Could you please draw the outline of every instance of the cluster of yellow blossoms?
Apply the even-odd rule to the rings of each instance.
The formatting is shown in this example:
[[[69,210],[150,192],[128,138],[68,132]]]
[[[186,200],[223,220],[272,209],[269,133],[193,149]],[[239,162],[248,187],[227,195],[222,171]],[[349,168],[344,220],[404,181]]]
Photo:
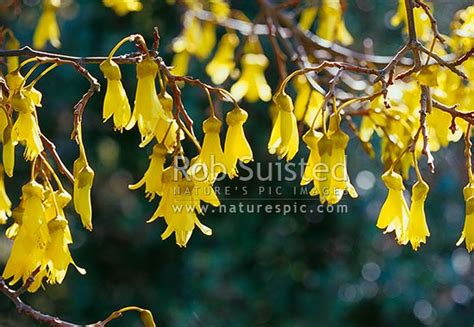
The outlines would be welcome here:
[[[164,240],[174,233],[177,245],[185,247],[196,225],[205,235],[211,235],[212,230],[200,222],[197,215],[201,213],[201,200],[217,207],[220,203],[213,189],[213,184],[220,173],[228,174],[231,179],[238,175],[237,164],[239,160],[246,163],[252,160],[252,151],[244,135],[243,125],[247,119],[247,113],[237,105],[234,98],[234,109],[227,113],[226,120],[228,127],[223,150],[220,138],[222,123],[215,113],[211,98],[210,100],[211,116],[203,122],[204,137],[199,155],[192,159],[187,170],[179,169],[178,161],[184,153],[180,143],[184,137],[184,127],[177,114],[173,112],[174,102],[166,88],[168,82],[166,73],[158,74],[161,68],[167,70],[167,66],[162,68],[152,56],[147,54],[136,66],[137,84],[133,112],[132,114],[127,96],[121,82],[120,68],[112,59],[113,54],[125,42],[133,40],[138,36],[124,38],[111,52],[108,59],[99,66],[108,82],[103,109],[104,122],[113,116],[115,130],[131,129],[137,124],[141,137],[140,147],[144,147],[152,141],[154,143],[150,157],[150,164],[142,179],[128,188],[134,190],[144,186],[146,197],[151,201],[157,196],[161,197],[158,208],[148,222],[152,222],[162,216],[168,226],[162,235]],[[165,168],[167,156],[173,154],[173,159],[170,165]],[[161,87],[157,94],[155,82],[157,78]],[[194,138],[190,132],[186,130],[187,135]],[[231,96],[222,89],[226,96]],[[140,42],[144,42],[140,36]]]
[[[0,93],[0,140],[3,144],[3,166],[0,170],[0,222],[6,225],[8,217],[13,216],[14,223],[6,230],[6,236],[14,241],[11,253],[2,276],[13,284],[20,280],[26,282],[33,272],[37,273],[34,283],[30,286],[29,291],[36,291],[42,284],[45,277],[48,284],[61,283],[66,274],[69,264],[74,265],[81,274],[86,271],[76,266],[69,251],[69,246],[73,241],[64,212],[64,209],[73,198],[63,187],[59,178],[45,156],[43,142],[37,115],[37,108],[41,107],[42,94],[34,87],[38,80],[57,66],[56,62],[50,65],[31,81],[27,83],[32,74],[43,64],[35,58],[18,63],[18,58],[8,58],[8,74],[4,77],[9,93]],[[91,216],[90,191],[92,184],[93,172],[87,163],[79,125],[78,138],[80,149],[80,157],[76,161],[74,167],[74,206],[86,228],[92,229]],[[3,174],[13,177],[15,162],[15,150],[17,143],[24,146],[24,159],[31,163],[31,180],[23,186],[21,200],[17,207],[11,211],[12,204],[6,193]],[[36,62],[23,77],[21,68],[32,62]],[[50,181],[52,176],[56,186],[55,188]]]

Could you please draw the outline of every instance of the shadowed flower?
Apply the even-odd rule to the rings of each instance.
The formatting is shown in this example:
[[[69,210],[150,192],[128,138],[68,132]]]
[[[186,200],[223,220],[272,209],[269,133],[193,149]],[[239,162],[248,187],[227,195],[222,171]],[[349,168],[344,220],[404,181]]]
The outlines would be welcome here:
[[[6,224],[8,217],[10,217],[12,213],[11,210],[11,206],[12,204],[6,192],[4,181],[4,174],[3,167],[4,166],[0,165],[0,224]]]
[[[353,43],[353,39],[351,35],[348,31],[345,25],[343,17],[343,9],[340,1],[334,0],[322,0],[322,2],[319,14],[319,22],[317,31],[317,35],[326,40],[332,42],[337,41],[344,45],[349,45]]]
[[[231,32],[223,35],[219,43],[216,53],[211,61],[207,64],[206,69],[206,73],[210,76],[213,83],[216,84],[220,84],[224,82],[229,76],[235,67],[235,57],[234,52],[239,43],[239,38],[235,33]]]
[[[61,43],[59,39],[60,35],[60,31],[58,25],[56,17],[56,13],[58,9],[61,5],[61,0],[43,0],[43,9],[42,14],[38,22],[33,38],[33,46],[39,49],[43,49],[48,41],[50,42],[52,46],[56,48],[60,47]]]
[[[100,68],[107,80],[107,87],[103,107],[103,118],[104,122],[113,116],[114,125],[114,129],[122,132],[129,122],[131,117],[131,108],[124,88],[121,81],[121,72],[119,66],[112,60],[109,59],[104,61],[100,64]]]
[[[145,192],[146,196],[150,201],[154,199],[155,195],[162,195],[163,186],[162,183],[162,176],[164,164],[166,159],[167,149],[163,145],[159,144],[155,144],[153,147],[153,153],[149,156],[150,160],[150,164],[142,179],[138,182],[132,185],[129,185],[129,189],[136,190],[145,184]]]
[[[317,177],[318,166],[321,162],[321,158],[319,154],[318,144],[324,134],[313,130],[309,130],[303,137],[303,141],[307,146],[310,151],[308,160],[301,180],[300,185],[306,185],[313,181],[314,188],[311,191],[311,195],[315,195],[319,194],[319,181]]]
[[[388,189],[388,194],[379,215],[377,222],[377,227],[381,229],[385,229],[384,233],[395,231],[396,239],[399,244],[407,244],[408,240],[407,235],[407,229],[409,218],[409,210],[403,194],[405,188],[403,184],[402,177],[397,173],[391,170],[390,170],[382,175],[382,179],[385,185]]]
[[[249,114],[239,107],[236,107],[226,115],[226,120],[228,127],[225,142],[224,151],[224,155],[227,161],[227,171],[230,179],[238,176],[238,171],[236,166],[238,159],[244,163],[247,163],[253,160],[252,150],[245,136],[243,125],[246,121]]]
[[[413,250],[417,250],[421,243],[426,243],[426,238],[430,235],[428,227],[426,221],[426,217],[424,209],[425,200],[429,191],[429,186],[423,180],[419,180],[413,185],[412,190],[411,202],[410,211],[410,218],[408,223],[407,234],[407,238],[410,242],[412,246]]]

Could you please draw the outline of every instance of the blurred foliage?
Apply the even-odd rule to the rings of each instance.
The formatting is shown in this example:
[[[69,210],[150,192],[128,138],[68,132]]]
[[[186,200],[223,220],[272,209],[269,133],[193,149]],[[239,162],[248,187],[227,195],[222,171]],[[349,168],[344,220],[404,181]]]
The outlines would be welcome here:
[[[472,256],[454,245],[462,229],[464,210],[461,191],[466,179],[461,144],[456,144],[436,154],[438,174],[428,178],[431,190],[427,203],[427,215],[431,233],[428,243],[415,253],[408,247],[398,247],[392,237],[381,234],[374,224],[386,192],[378,177],[382,171],[381,163],[368,160],[357,140],[351,140],[349,168],[354,184],[361,194],[358,200],[343,200],[348,206],[348,214],[228,214],[208,213],[201,221],[215,230],[212,238],[196,233],[185,250],[178,248],[173,240],[161,241],[160,236],[166,225],[160,221],[150,225],[145,223],[157,206],[157,200],[148,204],[140,192],[129,192],[127,185],[139,179],[147,167],[149,149],[138,149],[139,137],[136,131],[122,134],[113,133],[111,123],[101,124],[102,93],[94,96],[86,110],[84,131],[91,164],[97,173],[93,191],[94,231],[90,233],[82,229],[78,218],[70,220],[75,243],[72,252],[77,263],[89,272],[82,277],[72,268],[64,283],[25,297],[25,301],[40,310],[81,324],[104,319],[111,312],[126,305],[135,305],[150,309],[161,326],[403,326],[430,325],[473,326],[474,319]],[[141,33],[150,40],[153,26],[159,26],[161,37],[161,54],[170,63],[170,42],[180,31],[180,9],[160,0],[144,0],[144,11],[120,17],[101,5],[101,1],[69,0],[60,12],[62,53],[76,55],[105,55],[120,38],[131,33]],[[68,67],[61,67],[37,85],[45,95],[40,117],[45,134],[51,136],[69,167],[77,154],[76,146],[69,138],[72,120],[72,107],[86,89],[87,83]],[[397,6],[396,0],[349,0],[346,21],[356,40],[355,49],[361,50],[364,38],[373,39],[375,54],[392,55],[402,42],[400,30],[391,28],[388,23]],[[275,158],[267,154],[266,143],[271,127],[267,104],[259,103],[249,106],[244,103],[250,117],[247,124],[248,136],[255,152],[256,162],[276,162]],[[11,27],[23,44],[29,44],[39,13],[38,0],[24,0],[23,12],[17,17],[7,13],[0,16],[1,23]],[[183,94],[186,107],[196,122],[198,136],[202,135],[200,124],[207,111],[206,99],[194,89],[186,87]],[[473,2],[468,0],[448,1],[435,1],[435,14],[440,21],[441,31],[446,30],[455,11]],[[248,186],[249,195],[257,195],[258,186],[284,186],[286,198],[297,197],[290,192],[299,182],[230,182],[226,180],[219,183],[220,188]],[[0,326],[33,326],[29,319],[19,317],[11,303],[4,299],[0,303]],[[130,96],[135,92],[134,67],[122,67],[124,84]],[[231,2],[252,17],[258,12],[255,2],[237,0]],[[140,326],[139,319],[132,314],[113,322],[110,326]],[[0,240],[0,261],[5,264],[11,243],[2,236]],[[194,60],[189,73],[207,81],[202,63]],[[12,199],[18,199],[20,184],[6,181]],[[266,75],[274,89],[277,82],[276,69],[269,69]],[[28,178],[26,164],[20,164],[17,174]],[[87,68],[96,76],[102,77],[96,64]],[[302,145],[298,158],[307,157]],[[68,217],[76,217],[70,207]]]

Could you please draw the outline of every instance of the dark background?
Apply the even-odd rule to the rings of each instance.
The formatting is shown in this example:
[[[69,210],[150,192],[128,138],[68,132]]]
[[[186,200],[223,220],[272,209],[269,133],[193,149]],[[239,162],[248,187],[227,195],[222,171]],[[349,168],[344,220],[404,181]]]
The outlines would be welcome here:
[[[349,174],[361,197],[356,200],[345,198],[341,203],[349,205],[347,214],[207,214],[201,221],[214,229],[214,235],[208,238],[196,230],[186,249],[177,248],[172,237],[162,242],[160,236],[166,225],[160,220],[148,226],[145,222],[156,208],[158,201],[146,202],[142,190],[131,192],[126,186],[139,179],[147,167],[150,148],[140,149],[138,132],[114,133],[110,122],[101,124],[101,108],[106,85],[97,66],[92,65],[87,68],[102,81],[103,91],[93,97],[85,112],[84,136],[91,164],[97,173],[93,191],[94,231],[90,233],[81,228],[78,218],[70,207],[68,214],[75,242],[71,248],[75,261],[89,273],[82,277],[71,267],[64,283],[24,296],[25,301],[44,312],[78,323],[90,323],[105,318],[110,312],[130,304],[151,309],[160,326],[340,326],[411,326],[426,325],[472,326],[474,322],[472,259],[465,249],[455,247],[464,223],[464,206],[462,191],[466,178],[461,144],[455,144],[435,154],[438,173],[431,177],[423,165],[423,172],[431,187],[426,209],[431,236],[418,252],[396,245],[392,235],[384,235],[374,225],[386,193],[379,178],[384,169],[378,160],[370,161],[355,138],[351,140],[349,153]],[[128,34],[142,33],[149,42],[153,26],[159,26],[162,38],[161,55],[171,63],[170,43],[181,30],[179,7],[168,7],[164,1],[144,0],[144,11],[120,17],[101,5],[101,1],[63,0],[66,4],[59,16],[62,46],[61,50],[47,49],[71,55],[106,55],[116,42]],[[69,138],[72,120],[72,107],[87,89],[87,83],[69,67],[60,67],[37,85],[44,95],[40,118],[41,128],[56,142],[60,154],[70,167],[77,154],[77,148]],[[397,0],[350,0],[345,22],[356,41],[352,48],[362,50],[362,40],[367,37],[373,38],[376,54],[392,55],[403,41],[400,30],[389,27],[390,18],[396,9]],[[258,163],[276,162],[276,158],[267,154],[266,146],[271,128],[267,103],[242,103],[249,113],[247,133]],[[23,44],[29,44],[40,12],[37,0],[25,0],[22,13],[18,18],[7,12],[0,15],[1,23],[11,27]],[[207,112],[206,99],[196,90],[186,87],[183,91],[186,108],[195,121],[198,135],[202,135],[200,125]],[[446,32],[454,12],[472,1],[434,1],[442,32]],[[33,326],[32,320],[20,317],[6,298],[0,300],[0,326]],[[18,162],[13,180],[6,180],[8,192],[16,205],[21,184],[28,180],[28,166],[22,161],[18,150]],[[129,98],[133,99],[136,84],[134,66],[121,67]],[[246,184],[251,194],[255,194],[257,187],[282,185],[288,191],[299,183],[255,182]],[[233,1],[236,7],[242,9],[252,18],[258,10],[254,1]],[[136,315],[130,314],[109,326],[141,326]],[[12,243],[2,236],[0,240],[0,261],[5,264]],[[207,81],[202,61],[193,60],[190,73]],[[277,82],[275,65],[265,72],[273,90]],[[217,185],[243,186],[243,183],[225,180]],[[302,143],[296,160],[307,155]],[[134,50],[131,45],[123,48],[123,52]],[[319,204],[314,198],[309,204]]]

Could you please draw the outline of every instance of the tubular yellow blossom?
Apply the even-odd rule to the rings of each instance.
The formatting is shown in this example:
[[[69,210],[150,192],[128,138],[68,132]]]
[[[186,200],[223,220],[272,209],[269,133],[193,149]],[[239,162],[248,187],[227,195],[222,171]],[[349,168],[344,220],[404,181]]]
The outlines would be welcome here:
[[[150,56],[146,56],[144,60],[137,64],[137,77],[138,81],[133,112],[131,119],[126,128],[128,130],[132,128],[137,124],[143,141],[151,135],[154,135],[156,125],[160,117],[166,120],[169,120],[164,113],[156,92],[155,84],[155,80],[158,70],[158,66]]]
[[[129,185],[129,189],[136,190],[145,184],[145,190],[146,196],[150,201],[154,199],[155,195],[162,195],[163,186],[162,181],[162,174],[167,152],[167,149],[163,145],[159,144],[155,144],[153,147],[153,152],[150,156],[150,163],[149,167],[140,181],[133,185]]]
[[[61,0],[43,0],[43,9],[42,14],[38,22],[33,38],[33,46],[36,48],[41,49],[45,47],[47,42],[49,41],[53,47],[57,48],[60,47],[61,43],[59,39],[60,33],[56,17],[56,12],[61,4]]]
[[[431,41],[433,34],[430,21],[428,16],[421,7],[415,7],[413,11],[414,15],[415,26],[418,38],[423,42],[427,42]],[[399,0],[397,12],[391,19],[391,26],[397,27],[403,23],[405,26],[404,30],[406,34],[408,31],[407,17],[405,5],[405,0]]]
[[[318,176],[317,173],[321,162],[321,158],[319,153],[318,144],[323,136],[323,134],[314,130],[309,130],[303,137],[303,141],[307,146],[310,151],[308,160],[301,180],[300,185],[306,185],[313,181],[313,188],[310,192],[311,195],[315,195],[319,194],[319,189],[320,189]]]
[[[237,106],[227,114],[226,119],[228,126],[225,142],[224,151],[224,155],[227,161],[227,171],[230,179],[238,176],[237,163],[238,159],[244,163],[247,163],[253,160],[252,150],[245,136],[243,125],[246,121],[249,115],[244,110]]]
[[[409,210],[403,194],[405,188],[403,184],[402,177],[397,173],[391,170],[390,170],[382,175],[382,179],[385,185],[388,189],[388,195],[378,217],[377,223],[377,227],[381,229],[385,229],[384,233],[395,231],[396,239],[399,244],[408,244],[407,231],[409,216]]]
[[[319,22],[317,31],[317,35],[326,40],[332,42],[337,41],[344,45],[349,45],[353,43],[353,39],[351,35],[348,31],[345,25],[343,17],[343,9],[341,5],[340,1],[330,0],[322,0],[319,16]]]
[[[212,187],[206,188],[206,191],[210,192],[208,196],[203,196],[202,191],[193,181],[184,179],[181,173],[175,167],[168,167],[163,173],[163,195],[157,209],[153,215],[147,222],[150,223],[160,217],[164,217],[167,227],[161,236],[163,240],[167,238],[175,232],[176,244],[181,247],[185,247],[191,236],[196,225],[205,235],[212,235],[212,230],[200,222],[195,212],[200,210],[200,201],[206,201],[210,200],[210,205],[218,206],[220,203],[213,200],[217,198]]]
[[[216,16],[217,21],[221,21],[228,17],[231,11],[229,5],[226,1],[222,0],[209,0],[210,8],[211,12]]]
[[[305,76],[299,76],[294,80],[294,84],[296,91],[295,108],[294,112],[297,120],[298,121],[304,120],[307,126],[312,127],[316,129],[321,128],[322,124],[322,120],[320,119],[314,120],[319,111],[324,100],[324,96],[318,92],[314,90],[312,90]]]
[[[276,154],[282,158],[286,157],[287,161],[290,161],[297,153],[299,145],[299,139],[297,123],[294,113],[294,106],[291,97],[282,91],[274,96],[274,102],[277,106],[279,110],[277,119],[273,127],[268,146],[269,152],[272,154]]]
[[[191,56],[187,47],[186,42],[183,37],[177,37],[173,42],[172,47],[175,54],[172,61],[172,73],[178,76],[185,76],[188,71],[189,63]]]
[[[239,80],[232,86],[230,91],[237,101],[245,97],[248,102],[257,102],[259,99],[265,102],[271,101],[271,89],[265,78],[264,71],[268,66],[268,59],[263,53],[247,53],[242,56],[241,62],[242,70]]]
[[[16,38],[10,30],[8,41],[5,44],[5,49],[8,50],[14,50],[19,49],[20,46],[20,42]],[[19,64],[19,57],[15,57],[11,56],[13,57],[7,57],[7,72],[11,72],[17,69]]]
[[[5,129],[3,133],[3,147],[2,151],[3,159],[3,164],[5,173],[8,177],[12,177],[15,163],[15,151],[16,141],[13,134],[13,127],[12,122],[10,118],[8,118],[8,124]]]
[[[213,83],[216,84],[222,84],[229,76],[235,67],[235,49],[239,43],[239,39],[237,35],[233,32],[229,32],[222,36],[217,49],[216,53],[213,58],[206,67],[206,73],[210,76]]]
[[[471,180],[469,183],[463,190],[464,199],[466,203],[466,210],[465,221],[463,229],[460,238],[456,244],[458,246],[465,242],[466,249],[470,252],[474,249],[474,184]]]
[[[76,159],[73,166],[74,184],[74,191],[73,195],[75,211],[80,215],[83,226],[90,231],[92,230],[92,215],[91,194],[91,190],[93,183],[94,176],[94,172],[85,159],[81,154],[78,159]]]
[[[0,165],[0,224],[6,224],[8,217],[10,217],[12,213],[11,208],[12,203],[11,202],[6,192],[4,181],[4,174],[3,167],[4,166]]]
[[[24,158],[29,161],[33,160],[43,151],[43,147],[40,136],[40,132],[36,116],[35,109],[34,98],[28,97],[24,91],[13,95],[12,103],[14,110],[19,113],[18,117],[13,126],[14,139],[25,142]]]
[[[104,61],[100,64],[100,68],[107,80],[107,87],[103,107],[103,116],[104,122],[113,116],[114,126],[115,130],[122,132],[130,120],[131,116],[131,111],[129,102],[124,88],[121,81],[121,74],[119,66],[115,62],[110,59]]]
[[[129,13],[130,12],[135,12],[140,11],[144,8],[140,0],[103,0],[103,4],[104,6],[109,7],[119,16],[123,16]]]
[[[310,6],[302,10],[299,21],[299,26],[303,31],[307,31],[310,30],[316,18],[318,11],[318,7],[316,6]]]
[[[426,238],[430,235],[428,227],[426,222],[426,218],[424,209],[424,205],[427,195],[429,191],[429,185],[422,180],[419,180],[413,185],[412,190],[411,202],[410,211],[410,216],[409,220],[406,234],[407,238],[411,244],[414,251],[416,251],[419,247],[421,243],[426,243]]]
[[[188,174],[192,176],[195,179],[201,181],[207,181],[213,183],[218,175],[226,172],[226,162],[221,145],[220,135],[220,131],[222,124],[220,120],[214,116],[212,116],[203,122],[204,139],[201,151],[196,160],[191,165],[188,170]]]
[[[196,49],[195,53],[198,58],[203,59],[208,58],[215,46],[216,42],[216,27],[214,23],[208,22],[203,22],[201,43],[196,43]]]

